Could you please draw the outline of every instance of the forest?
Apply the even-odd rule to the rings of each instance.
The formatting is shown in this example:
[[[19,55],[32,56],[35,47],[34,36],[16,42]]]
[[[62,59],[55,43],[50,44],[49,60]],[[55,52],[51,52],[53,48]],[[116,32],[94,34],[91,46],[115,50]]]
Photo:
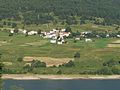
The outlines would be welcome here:
[[[61,24],[62,24],[66,23],[70,25],[75,24],[79,24],[77,23],[84,24],[85,22],[85,20],[89,20],[96,24],[108,25],[112,25],[115,24],[120,25],[120,0],[0,0],[0,20],[4,20],[5,19],[9,20],[20,21],[24,24],[44,24],[52,22],[56,24],[56,23],[61,22]]]

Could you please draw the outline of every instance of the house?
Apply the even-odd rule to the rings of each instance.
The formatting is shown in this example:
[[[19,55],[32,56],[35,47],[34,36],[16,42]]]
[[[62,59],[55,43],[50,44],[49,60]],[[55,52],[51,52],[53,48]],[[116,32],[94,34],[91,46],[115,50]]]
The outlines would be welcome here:
[[[120,38],[120,35],[117,35],[117,38]]]
[[[67,30],[65,29],[61,29],[62,32],[65,32]]]
[[[111,36],[108,34],[106,34],[106,38],[109,38]]]
[[[96,35],[97,38],[100,38],[100,35]]]
[[[14,31],[15,30],[10,30],[10,34],[11,32],[13,35]]]
[[[85,32],[81,32],[82,36],[83,34],[86,35],[92,33],[92,31],[87,31]]]
[[[51,40],[50,41],[51,44],[56,44],[57,42],[57,40],[53,39]]]
[[[92,39],[85,38],[85,42],[92,42]]]
[[[27,32],[27,30],[22,29],[18,29],[19,31],[19,33],[26,34]]]
[[[36,31],[32,31],[28,32],[28,35],[37,35],[39,33]]]
[[[80,35],[77,35],[75,38],[75,40],[80,40]]]
[[[27,33],[27,30],[23,30],[22,33],[25,34]]]
[[[57,44],[59,45],[64,44],[60,41],[58,41]]]

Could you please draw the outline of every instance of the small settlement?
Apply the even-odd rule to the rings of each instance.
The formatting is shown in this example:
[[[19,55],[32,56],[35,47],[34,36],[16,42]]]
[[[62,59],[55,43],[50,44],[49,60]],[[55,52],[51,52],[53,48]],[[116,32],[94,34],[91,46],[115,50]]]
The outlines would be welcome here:
[[[27,36],[35,35],[39,35],[41,37],[49,39],[51,44],[63,44],[68,42],[64,39],[71,37],[69,36],[72,34],[74,34],[70,32],[69,32],[65,29],[59,29],[57,28],[52,30],[45,32],[47,31],[37,31],[31,30],[33,31],[29,31],[22,29],[17,29],[17,32],[16,29],[11,29],[10,31],[10,35],[15,33],[19,33],[23,34]],[[85,31],[85,32],[74,33],[76,35],[71,35],[73,36],[72,38],[77,41],[83,39],[84,39],[85,42],[90,42],[95,41],[91,39],[94,38],[120,38],[120,31],[117,33],[103,33],[99,32],[101,33],[89,31]]]

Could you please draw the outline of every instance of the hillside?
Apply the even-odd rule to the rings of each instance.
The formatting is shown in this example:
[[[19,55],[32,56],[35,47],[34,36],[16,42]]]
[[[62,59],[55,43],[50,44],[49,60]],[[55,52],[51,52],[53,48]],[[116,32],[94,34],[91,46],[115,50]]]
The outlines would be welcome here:
[[[61,22],[63,25],[64,23],[71,24],[75,24],[80,23],[78,22],[84,23],[84,20],[91,20],[95,23],[98,24],[107,25],[116,24],[120,24],[120,0],[0,0],[0,19],[12,19],[16,21],[21,21],[26,24],[43,24],[52,22],[54,23]],[[101,18],[100,20],[98,19],[96,21],[96,18]],[[102,22],[101,20],[102,19]]]

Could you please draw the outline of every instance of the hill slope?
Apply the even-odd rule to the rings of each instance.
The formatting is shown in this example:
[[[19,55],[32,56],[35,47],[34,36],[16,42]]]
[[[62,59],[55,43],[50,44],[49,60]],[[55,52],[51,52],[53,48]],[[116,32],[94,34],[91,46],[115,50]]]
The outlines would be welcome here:
[[[104,18],[106,23],[109,24],[113,23],[120,24],[120,0],[0,0],[0,17],[1,19],[6,18],[13,18],[16,20],[23,20],[26,22],[31,23],[29,22],[40,23],[46,23],[49,21],[53,21],[56,19],[53,17],[58,16],[60,20],[69,19],[68,17],[71,16],[75,16],[84,17],[84,19],[95,19],[92,17],[99,17]]]

